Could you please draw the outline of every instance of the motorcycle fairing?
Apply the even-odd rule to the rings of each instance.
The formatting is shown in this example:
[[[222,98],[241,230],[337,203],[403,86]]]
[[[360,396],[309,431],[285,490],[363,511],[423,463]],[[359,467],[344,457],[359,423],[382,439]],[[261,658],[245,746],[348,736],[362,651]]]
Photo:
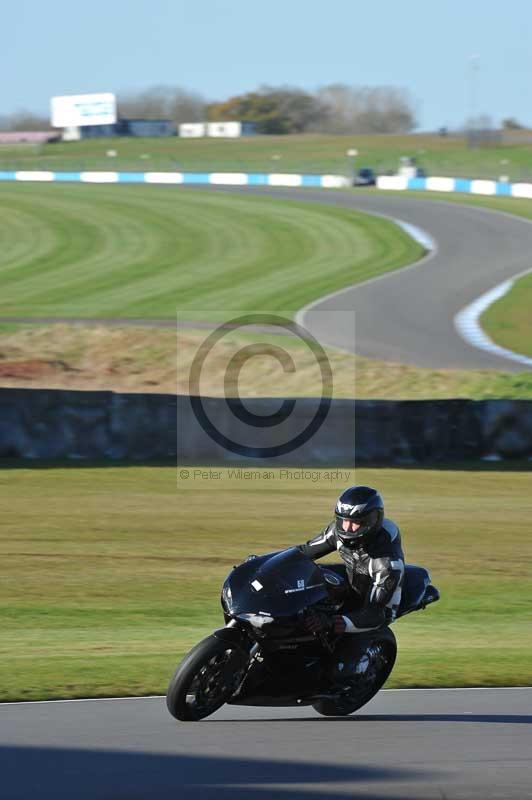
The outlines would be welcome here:
[[[328,599],[327,585],[320,567],[301,552],[296,546],[282,551],[251,559],[234,568],[225,581],[222,592],[222,603],[224,610],[234,617],[240,614],[270,614],[273,618],[293,616],[307,607]]]

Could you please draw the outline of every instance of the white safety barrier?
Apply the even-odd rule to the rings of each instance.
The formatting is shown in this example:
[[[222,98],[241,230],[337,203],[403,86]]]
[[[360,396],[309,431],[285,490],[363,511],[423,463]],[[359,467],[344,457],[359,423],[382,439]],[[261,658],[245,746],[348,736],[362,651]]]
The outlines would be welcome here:
[[[292,187],[343,188],[352,185],[349,178],[338,175],[326,175],[279,173],[249,173],[215,172],[211,173],[173,172],[124,172],[104,171],[60,172],[36,171],[0,171],[0,181],[82,182],[87,183],[123,183],[220,185]]]
[[[277,173],[248,173],[216,172],[211,173],[173,172],[125,172],[103,171],[70,172],[30,171],[9,171],[0,171],[0,181],[76,182],[99,183],[187,184],[290,187],[346,188],[352,185],[352,180],[346,176],[336,175]],[[396,175],[390,176],[386,175],[377,177],[377,189],[395,191],[412,190],[421,191],[454,192],[490,196],[509,196],[521,198],[532,198],[532,183],[511,183],[491,180],[444,177],[412,178]]]
[[[396,175],[392,176],[378,176],[376,185],[378,189],[399,191],[406,190],[466,193],[470,194],[492,196],[532,197],[532,184],[522,183],[513,184],[501,181],[478,179],[471,179],[447,177],[424,177],[408,178],[404,176]]]

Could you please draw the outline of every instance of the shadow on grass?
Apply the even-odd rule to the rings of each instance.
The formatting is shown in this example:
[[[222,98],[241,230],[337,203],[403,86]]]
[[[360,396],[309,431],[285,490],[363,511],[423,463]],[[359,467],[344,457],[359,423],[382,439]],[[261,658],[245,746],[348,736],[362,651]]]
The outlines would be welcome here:
[[[349,469],[359,468],[364,469],[390,469],[406,471],[419,470],[434,471],[499,472],[532,472],[532,460],[512,460],[488,462],[478,460],[472,461],[441,463],[420,463],[408,464],[361,462],[355,464],[329,464],[325,467],[305,464],[280,464],[273,461],[261,459],[230,463],[214,463],[183,461],[177,463],[175,459],[164,459],[132,461],[128,460],[97,460],[65,459],[51,460],[13,458],[0,458],[0,469],[33,469],[37,470],[56,469],[93,469],[116,468],[126,469],[135,468],[177,468],[182,466],[187,468],[246,469],[311,469],[316,472],[320,470]]]
[[[383,795],[379,789],[379,783],[428,780],[435,774],[412,769],[308,763],[265,759],[246,759],[182,754],[170,755],[118,751],[13,746],[0,748],[0,768],[2,776],[2,796],[14,800],[26,800],[33,797],[43,800],[112,800],[201,800],[247,800],[251,797],[270,798],[275,795],[276,800],[328,800],[345,797],[345,793],[331,790],[331,784],[349,784],[350,797],[386,798],[390,800],[406,800],[408,793],[401,794],[395,787]],[[290,785],[282,789],[272,787],[279,784]],[[320,784],[327,784],[326,790],[319,791]]]

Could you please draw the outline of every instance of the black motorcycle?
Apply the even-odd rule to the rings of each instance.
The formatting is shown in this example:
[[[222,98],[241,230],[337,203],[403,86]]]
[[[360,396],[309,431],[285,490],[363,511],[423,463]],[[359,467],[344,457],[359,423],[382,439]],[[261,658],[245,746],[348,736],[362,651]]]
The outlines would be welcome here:
[[[310,608],[332,615],[339,613],[355,595],[349,586],[344,567],[340,565],[318,565],[295,547],[261,556],[252,556],[231,571],[223,586],[221,600],[226,625],[197,644],[180,663],[170,683],[167,694],[167,707],[176,720],[197,721],[210,715],[225,704],[265,706],[297,706],[310,705],[321,714],[328,716],[348,715],[366,704],[381,688],[391,673],[396,657],[396,639],[388,626],[369,632],[338,637],[330,633],[310,634],[304,628],[304,617]],[[406,565],[402,596],[397,618],[439,600],[439,592],[430,582],[430,575],[424,568]]]

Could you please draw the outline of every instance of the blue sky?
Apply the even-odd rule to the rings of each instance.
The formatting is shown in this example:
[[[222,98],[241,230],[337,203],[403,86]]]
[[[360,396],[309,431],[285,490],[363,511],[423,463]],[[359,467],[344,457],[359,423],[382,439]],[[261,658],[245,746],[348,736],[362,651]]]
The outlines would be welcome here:
[[[510,115],[532,126],[531,80],[532,76],[532,2],[528,0],[437,0],[189,0],[90,0],[82,3],[75,0],[20,0],[2,3],[0,63],[0,115],[23,108],[46,113],[51,95],[100,91],[118,92],[141,89],[157,84],[178,85],[199,91],[209,99],[222,99],[264,83],[296,85],[308,89],[335,82],[363,85],[397,85],[408,89],[416,102],[420,130],[461,124],[472,108],[471,85],[474,81],[474,111],[491,115],[495,121]],[[476,70],[471,70],[471,56],[476,56]]]

